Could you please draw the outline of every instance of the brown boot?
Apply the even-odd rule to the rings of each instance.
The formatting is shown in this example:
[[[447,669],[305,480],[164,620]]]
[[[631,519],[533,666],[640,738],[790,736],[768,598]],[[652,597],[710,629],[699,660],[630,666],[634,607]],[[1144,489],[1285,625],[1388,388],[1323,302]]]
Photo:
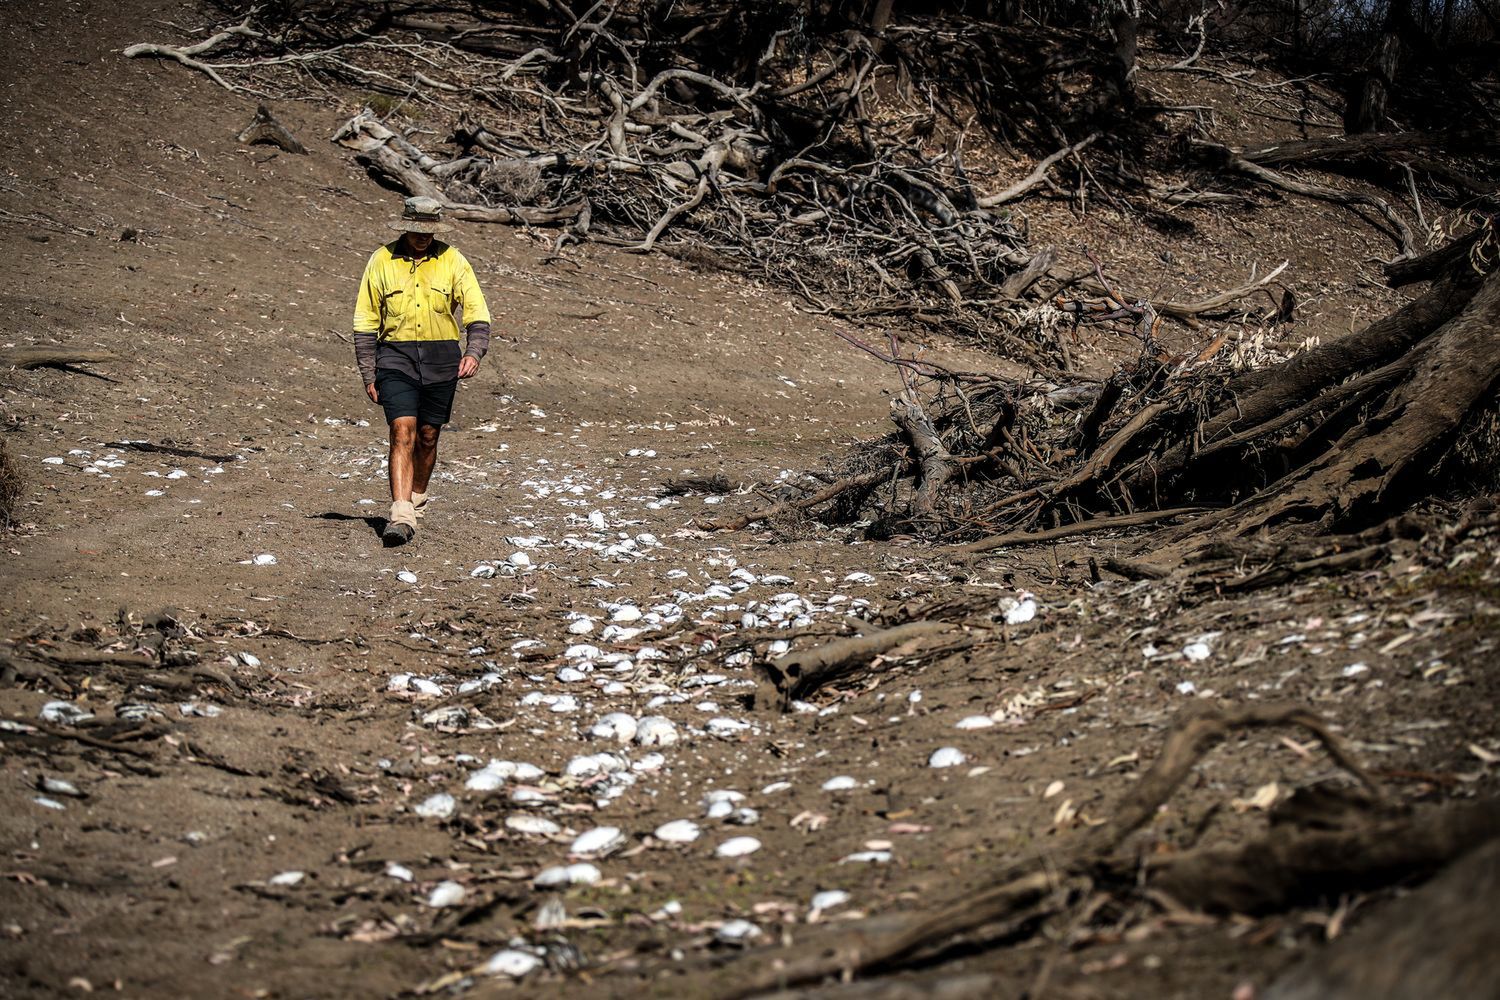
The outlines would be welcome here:
[[[397,501],[392,504],[389,518],[382,534],[382,540],[386,547],[400,546],[410,541],[414,537],[416,526],[416,516],[413,504],[409,501]]]

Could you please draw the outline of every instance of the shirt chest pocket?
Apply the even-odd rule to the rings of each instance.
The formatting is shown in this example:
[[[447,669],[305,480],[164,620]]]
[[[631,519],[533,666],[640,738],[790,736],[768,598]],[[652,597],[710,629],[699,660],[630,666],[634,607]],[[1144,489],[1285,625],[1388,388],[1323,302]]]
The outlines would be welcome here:
[[[398,288],[381,294],[381,311],[386,320],[399,320],[406,310],[411,299],[410,295],[403,289]]]
[[[434,312],[440,314],[451,312],[452,308],[451,295],[451,285],[445,282],[437,282],[423,288],[428,308]]]

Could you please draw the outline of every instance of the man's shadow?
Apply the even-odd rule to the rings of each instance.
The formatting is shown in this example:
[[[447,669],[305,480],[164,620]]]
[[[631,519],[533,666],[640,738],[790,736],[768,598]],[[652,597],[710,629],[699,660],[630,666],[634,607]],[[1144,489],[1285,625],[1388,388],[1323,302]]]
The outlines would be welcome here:
[[[388,522],[388,518],[376,515],[364,516],[352,515],[334,511],[330,511],[319,514],[307,515],[308,519],[318,519],[330,521],[362,521],[377,537],[381,537]]]

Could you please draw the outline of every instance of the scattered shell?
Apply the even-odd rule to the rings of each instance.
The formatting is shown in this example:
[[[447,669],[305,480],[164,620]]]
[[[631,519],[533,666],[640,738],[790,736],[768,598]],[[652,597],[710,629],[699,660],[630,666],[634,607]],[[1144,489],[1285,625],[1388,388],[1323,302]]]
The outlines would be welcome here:
[[[1343,677],[1348,678],[1352,678],[1367,673],[1369,669],[1367,665],[1361,662],[1348,665],[1343,668],[1341,672]]]
[[[445,793],[438,793],[431,796],[415,807],[414,811],[419,817],[445,819],[452,815],[456,807],[456,801],[452,795]]]
[[[840,791],[851,790],[857,787],[858,783],[852,776],[842,775],[828,779],[821,787],[825,791]]]
[[[504,949],[491,956],[480,969],[483,974],[492,975],[501,975],[516,979],[522,978],[542,965],[542,959],[533,954],[515,949]]]
[[[629,624],[639,620],[643,617],[643,613],[636,605],[619,605],[611,614],[611,621],[618,624]]]
[[[496,570],[494,566],[489,564],[480,564],[473,569],[469,574],[471,578],[489,579],[495,576]]]
[[[761,795],[768,795],[773,794],[790,789],[792,786],[790,782],[784,781],[778,781],[765,786],[761,791]]]
[[[522,834],[551,836],[560,832],[560,826],[551,820],[544,817],[524,814],[514,814],[507,817],[504,824],[506,828]]]
[[[882,850],[869,850],[853,853],[841,859],[839,863],[888,863],[891,859],[892,855],[890,851]]]
[[[843,582],[852,583],[873,584],[875,581],[875,577],[868,573],[860,572],[853,572],[844,577]]]
[[[579,618],[571,623],[566,630],[573,635],[585,635],[594,631],[595,627],[595,623],[592,619],[586,618]]]
[[[1037,612],[1037,605],[1033,595],[1027,591],[1021,591],[1017,599],[1013,602],[1003,602],[1005,623],[1009,625],[1023,624],[1034,619]]]
[[[716,857],[727,858],[746,856],[759,850],[762,844],[757,838],[746,836],[732,838],[720,844],[715,851]]]
[[[456,905],[464,900],[467,895],[467,891],[465,887],[454,881],[449,880],[441,882],[430,891],[425,904],[433,908],[439,908]]]
[[[414,873],[408,868],[395,862],[390,862],[383,873],[387,876],[405,882],[412,882],[414,879]]]
[[[850,897],[849,893],[843,890],[825,890],[817,893],[812,897],[810,909],[817,911],[825,911],[843,905],[849,901]]]
[[[627,839],[619,828],[605,825],[583,833],[574,840],[570,849],[573,854],[583,856],[602,856],[613,852],[624,846]]]
[[[1206,642],[1200,641],[1195,641],[1184,646],[1182,652],[1185,658],[1194,662],[1206,660],[1211,654],[1211,648]]]
[[[601,871],[592,864],[583,862],[564,866],[555,866],[543,870],[533,879],[533,884],[538,887],[551,887],[571,885],[595,885],[602,877]]]
[[[37,804],[49,809],[58,810],[64,810],[65,806],[56,800],[48,797],[38,796],[32,800]]]
[[[529,556],[524,552],[517,551],[509,555],[507,559],[510,565],[519,569],[529,568],[533,563]]]
[[[932,768],[943,768],[959,766],[967,762],[968,758],[962,751],[957,748],[949,746],[937,749],[929,757],[928,766]]]
[[[403,570],[396,573],[396,578],[400,581],[409,584],[415,584],[419,581],[417,575],[407,570]]]
[[[631,764],[631,770],[638,772],[648,772],[660,769],[666,762],[665,756],[659,753],[648,753]]]
[[[75,725],[93,718],[92,714],[67,701],[53,701],[43,705],[38,717],[45,722],[58,725]]]
[[[763,933],[759,927],[749,921],[742,919],[733,919],[722,925],[715,933],[715,940],[725,944],[742,945],[755,938],[759,937]]]
[[[975,730],[993,727],[996,721],[987,715],[976,715],[966,717],[958,722],[955,727],[961,730]]]
[[[634,716],[623,712],[613,712],[601,717],[590,730],[590,735],[599,739],[611,739],[623,744],[628,743],[637,736],[638,722]]]
[[[701,834],[701,829],[697,823],[688,819],[682,819],[669,822],[658,827],[653,834],[657,840],[669,843],[689,843],[698,839]]]
[[[248,667],[254,668],[262,666],[261,660],[253,654],[246,652],[241,652],[236,655],[241,663]]]
[[[278,561],[276,556],[270,553],[261,553],[254,556],[252,560],[253,564],[259,566],[264,566],[275,565]]]
[[[659,716],[649,716],[639,720],[634,738],[635,743],[642,746],[666,746],[674,744],[678,741],[679,735],[675,724],[669,719]]]
[[[303,881],[305,877],[305,873],[301,871],[292,870],[282,872],[273,876],[268,880],[268,884],[274,886],[282,886],[287,887],[296,885]]]
[[[731,737],[751,728],[750,723],[726,717],[716,717],[708,721],[705,728],[712,735],[720,737]]]

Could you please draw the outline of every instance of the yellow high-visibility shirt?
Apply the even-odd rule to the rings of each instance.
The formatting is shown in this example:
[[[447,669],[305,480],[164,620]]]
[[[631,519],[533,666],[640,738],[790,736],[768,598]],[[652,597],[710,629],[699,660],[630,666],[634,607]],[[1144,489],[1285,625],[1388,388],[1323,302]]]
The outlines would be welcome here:
[[[355,333],[375,333],[381,342],[458,341],[461,335],[455,311],[461,312],[463,325],[490,321],[490,314],[469,261],[455,248],[436,239],[419,259],[405,254],[399,239],[374,251],[366,266],[355,306],[353,329]]]

